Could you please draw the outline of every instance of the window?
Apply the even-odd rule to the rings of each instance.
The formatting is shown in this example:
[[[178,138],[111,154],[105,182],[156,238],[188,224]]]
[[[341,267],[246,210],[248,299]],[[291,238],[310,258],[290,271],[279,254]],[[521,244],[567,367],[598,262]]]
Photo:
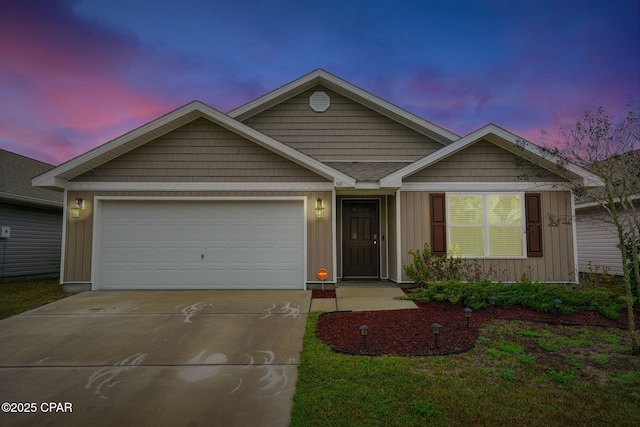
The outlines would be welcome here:
[[[447,194],[448,229],[448,241],[455,254],[465,257],[523,257],[525,240],[523,215],[524,209],[524,199],[522,193],[508,194],[488,193],[490,194]]]

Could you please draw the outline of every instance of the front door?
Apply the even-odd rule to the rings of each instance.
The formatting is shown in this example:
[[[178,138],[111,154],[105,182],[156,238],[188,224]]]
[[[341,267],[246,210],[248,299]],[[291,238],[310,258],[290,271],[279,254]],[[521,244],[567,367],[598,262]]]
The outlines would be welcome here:
[[[343,260],[343,279],[364,279],[379,278],[379,241],[378,218],[379,206],[377,201],[350,201],[344,200],[342,214],[342,238]]]

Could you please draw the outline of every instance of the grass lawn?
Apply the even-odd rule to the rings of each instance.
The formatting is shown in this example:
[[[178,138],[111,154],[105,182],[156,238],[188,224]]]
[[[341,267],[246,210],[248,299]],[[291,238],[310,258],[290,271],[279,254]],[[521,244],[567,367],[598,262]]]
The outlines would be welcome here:
[[[497,425],[556,426],[640,426],[640,358],[625,354],[629,346],[628,331],[594,327],[570,327],[520,321],[495,321],[485,327],[474,349],[464,354],[438,357],[350,356],[336,353],[314,336],[318,313],[311,313],[308,319],[292,416],[292,426],[441,426],[464,425],[491,426]]]
[[[35,308],[40,306],[69,296],[70,294],[64,293],[58,279],[36,280],[20,280],[13,279],[0,282],[0,320]]]

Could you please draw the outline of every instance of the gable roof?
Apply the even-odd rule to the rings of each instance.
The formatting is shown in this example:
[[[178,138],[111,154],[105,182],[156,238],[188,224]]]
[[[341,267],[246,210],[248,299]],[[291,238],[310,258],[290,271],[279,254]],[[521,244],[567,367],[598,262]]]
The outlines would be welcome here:
[[[591,187],[602,185],[602,182],[598,176],[576,165],[571,163],[561,162],[560,158],[525,140],[512,133],[493,124],[489,124],[459,139],[453,143],[395,172],[388,175],[380,180],[380,187],[400,187],[404,178],[468,147],[479,140],[484,139],[514,154],[530,161],[565,178],[573,183]],[[562,163],[563,169],[557,166]]]
[[[460,138],[459,136],[435,124],[417,116],[370,93],[321,69],[316,70],[254,100],[229,112],[228,115],[240,121],[244,120],[305,91],[317,85],[322,85],[379,113],[432,138],[444,145]]]
[[[203,117],[245,138],[329,179],[345,187],[355,187],[355,179],[260,132],[226,115],[199,101],[194,101],[155,120],[79,156],[33,179],[31,183],[35,186],[50,188],[65,188],[67,181],[115,158],[198,118]]]
[[[62,207],[63,201],[63,194],[58,191],[54,191],[42,188],[36,188],[31,185],[31,178],[53,168],[55,166],[8,151],[0,149],[0,199],[24,204],[57,207]]]

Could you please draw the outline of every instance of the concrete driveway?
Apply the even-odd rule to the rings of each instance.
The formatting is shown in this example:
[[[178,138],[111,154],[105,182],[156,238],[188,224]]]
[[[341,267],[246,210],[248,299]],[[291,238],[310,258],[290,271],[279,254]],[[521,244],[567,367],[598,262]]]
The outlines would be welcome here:
[[[115,291],[81,293],[23,314],[0,321],[0,402],[14,402],[0,413],[0,425],[128,426],[136,425],[207,426],[288,426],[305,326],[311,299],[311,291]]]

